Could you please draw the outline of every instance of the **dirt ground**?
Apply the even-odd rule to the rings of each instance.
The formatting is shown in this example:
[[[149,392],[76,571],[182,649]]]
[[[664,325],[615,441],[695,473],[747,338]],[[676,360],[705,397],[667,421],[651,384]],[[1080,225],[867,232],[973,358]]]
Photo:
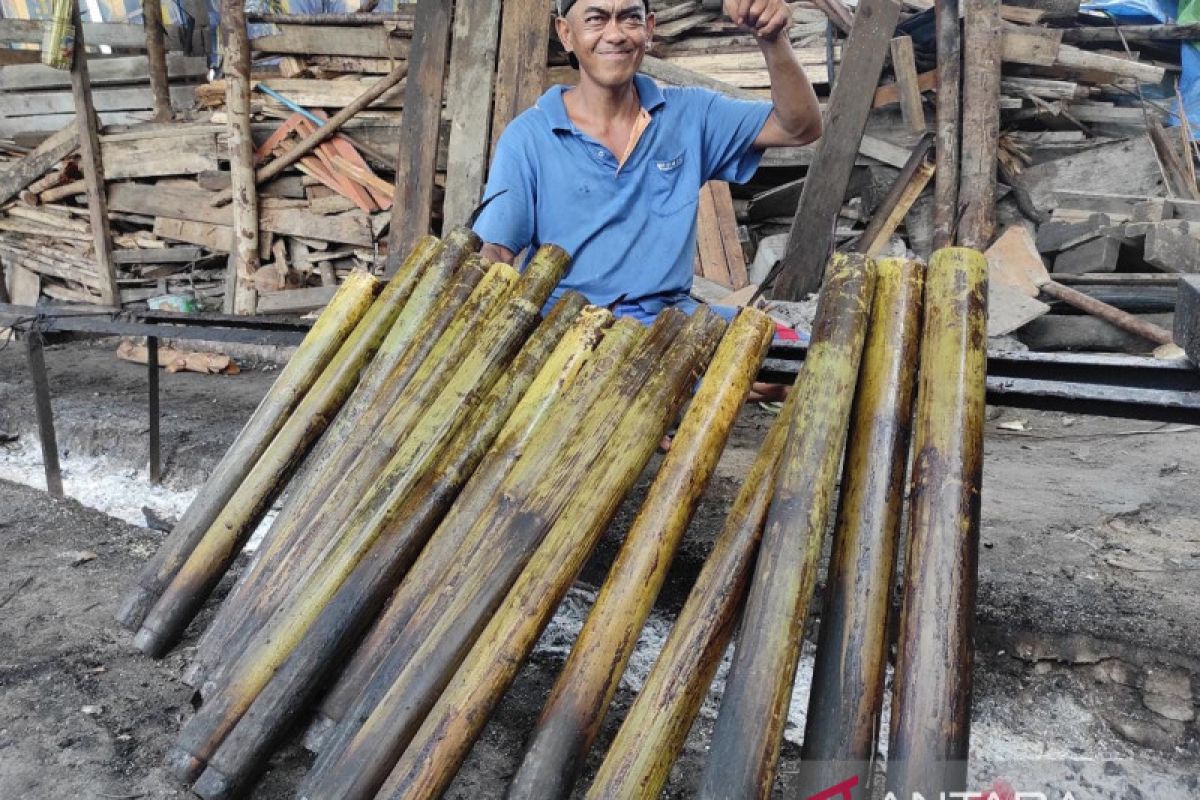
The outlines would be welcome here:
[[[991,408],[986,450],[971,771],[981,789],[995,776],[1058,798],[1068,789],[1075,798],[1187,798],[1200,796],[1195,692],[1200,686],[1200,491],[1200,428]],[[188,795],[159,766],[191,706],[190,692],[178,681],[188,654],[187,642],[159,663],[132,651],[129,634],[111,621],[116,602],[162,534],[0,479],[0,541],[6,560],[0,575],[0,798],[168,798]],[[53,346],[46,353],[67,483],[86,480],[85,463],[125,476],[133,496],[146,481],[145,368],[115,360],[111,343]],[[193,490],[205,478],[277,372],[246,363],[240,376],[162,375],[163,442],[168,491]],[[500,797],[570,642],[558,627],[549,632],[497,710],[448,794],[452,798]],[[750,407],[743,414],[683,546],[652,621],[665,629],[682,603],[771,417]],[[27,483],[38,474],[17,456],[37,443],[22,348],[0,350],[0,442],[0,467]],[[693,795],[713,720],[709,709],[699,719],[665,794],[681,798]],[[294,745],[275,756],[254,797],[289,797],[310,756]],[[784,746],[777,796],[792,796],[810,654],[801,663],[796,706]],[[574,603],[599,582],[649,478],[647,474],[584,573]],[[628,686],[620,692],[600,744],[609,740],[634,694]]]

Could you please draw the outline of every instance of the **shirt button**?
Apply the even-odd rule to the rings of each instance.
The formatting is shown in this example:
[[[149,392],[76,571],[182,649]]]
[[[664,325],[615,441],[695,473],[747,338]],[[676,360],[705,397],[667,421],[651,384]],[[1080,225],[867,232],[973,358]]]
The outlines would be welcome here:
[[[597,149],[596,152],[596,156],[599,158],[603,159],[605,155],[605,151],[601,149]]]

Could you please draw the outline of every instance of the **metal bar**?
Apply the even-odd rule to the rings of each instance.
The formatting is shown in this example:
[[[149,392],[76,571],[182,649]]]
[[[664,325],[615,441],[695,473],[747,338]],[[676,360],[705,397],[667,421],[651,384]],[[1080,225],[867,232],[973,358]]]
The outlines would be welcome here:
[[[26,332],[27,356],[34,393],[34,400],[46,478],[47,490],[53,496],[62,497],[64,493],[51,405],[48,380],[44,358],[42,333],[36,329]]]
[[[400,34],[406,32],[411,33],[411,26],[415,20],[415,15],[410,12],[373,12],[369,13],[330,13],[296,14],[246,13],[247,22],[259,24],[303,25],[358,26],[377,26],[387,22],[409,23],[409,27],[401,26],[393,33]]]
[[[160,418],[158,338],[150,335],[147,339],[148,394],[149,434],[149,479],[152,486],[161,483],[160,446]]]
[[[161,338],[264,345],[291,346],[299,344],[305,336],[304,331],[290,331],[254,330],[223,328],[209,328],[178,325],[161,325],[126,322],[76,316],[66,317],[48,317],[41,320],[41,327],[48,332],[75,332],[101,335],[154,336]],[[20,322],[27,319],[27,315],[8,314],[0,310],[0,324],[15,324],[20,328]]]

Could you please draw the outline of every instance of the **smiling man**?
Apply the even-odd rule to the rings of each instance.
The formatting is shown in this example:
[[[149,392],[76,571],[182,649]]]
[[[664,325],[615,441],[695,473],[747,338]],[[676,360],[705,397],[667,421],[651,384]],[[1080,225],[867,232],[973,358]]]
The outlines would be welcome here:
[[[822,127],[818,100],[789,42],[790,11],[784,0],[725,0],[725,10],[734,22],[755,34],[771,79],[771,102],[740,101],[700,88],[662,88],[637,71],[652,40],[655,22],[647,0],[557,0],[557,33],[581,72],[578,87],[555,86],[508,126],[499,140],[485,193],[491,201],[474,224],[488,258],[511,263],[519,252],[554,242],[572,254],[573,264],[554,297],[569,289],[579,291],[592,302],[648,322],[667,306],[696,307],[688,294],[692,281],[699,188],[710,179],[744,183],[756,170],[765,147],[803,145],[819,137]]]

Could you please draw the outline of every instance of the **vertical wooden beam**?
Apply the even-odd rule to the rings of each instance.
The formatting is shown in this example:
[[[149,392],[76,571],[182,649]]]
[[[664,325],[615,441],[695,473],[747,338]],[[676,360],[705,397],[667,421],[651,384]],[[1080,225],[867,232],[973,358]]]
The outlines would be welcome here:
[[[158,337],[149,335],[146,339],[147,345],[149,446],[148,471],[151,485],[157,485],[161,482],[160,441],[160,410]]]
[[[93,106],[83,32],[78,4],[76,0],[72,12],[75,40],[74,58],[71,73],[71,82],[79,140],[80,160],[87,192],[90,225],[94,240],[94,252],[102,305],[120,307],[120,301],[113,258],[102,162],[98,134],[97,118]]]
[[[953,244],[958,208],[961,110],[960,91],[962,64],[962,44],[959,17],[959,0],[935,0],[935,15],[937,60],[936,151],[934,205],[934,229],[933,248],[939,249]]]
[[[895,0],[863,0],[856,13],[854,25],[843,52],[842,63],[827,106],[825,131],[809,170],[790,232],[787,250],[773,293],[776,299],[798,301],[819,289],[832,245],[833,230],[847,187],[873,101],[889,42],[893,37],[901,8]]]
[[[990,244],[995,230],[995,210],[997,155],[999,131],[999,111],[1001,38],[994,34],[1001,26],[999,0],[965,0],[963,99],[962,173],[960,184],[959,202],[963,210],[958,239],[962,246],[983,250]]]
[[[53,496],[62,497],[64,493],[50,398],[48,379],[44,359],[42,334],[35,327],[26,333],[27,356],[34,393],[34,401],[48,492]]]
[[[155,121],[162,122],[169,121],[173,115],[169,91],[163,31],[163,21],[161,0],[142,0],[143,23],[149,68],[150,82],[154,105]]]
[[[257,300],[252,278],[259,266],[259,226],[254,165],[254,144],[250,129],[251,58],[243,3],[239,0],[221,0],[222,41],[226,79],[226,103],[229,131],[229,150],[233,204],[234,249],[229,262],[230,273],[226,281],[225,312],[235,314],[254,314]]]
[[[927,129],[915,61],[912,39],[908,35],[892,38],[890,45],[894,75],[899,93],[900,103],[903,120],[913,133],[922,134]]]
[[[385,276],[393,275],[418,239],[429,232],[432,215],[436,163],[451,27],[451,4],[442,0],[418,0],[416,7],[416,24],[411,45],[398,156]]]
[[[473,0],[459,5],[455,18],[447,92],[447,114],[451,122],[443,217],[446,225],[464,224],[480,200],[484,186],[490,140],[490,128],[500,20],[501,0]]]
[[[542,93],[547,73],[547,59],[549,40],[549,3],[544,0],[506,0],[503,6],[492,131],[492,150],[505,127],[520,113],[533,105]]]

